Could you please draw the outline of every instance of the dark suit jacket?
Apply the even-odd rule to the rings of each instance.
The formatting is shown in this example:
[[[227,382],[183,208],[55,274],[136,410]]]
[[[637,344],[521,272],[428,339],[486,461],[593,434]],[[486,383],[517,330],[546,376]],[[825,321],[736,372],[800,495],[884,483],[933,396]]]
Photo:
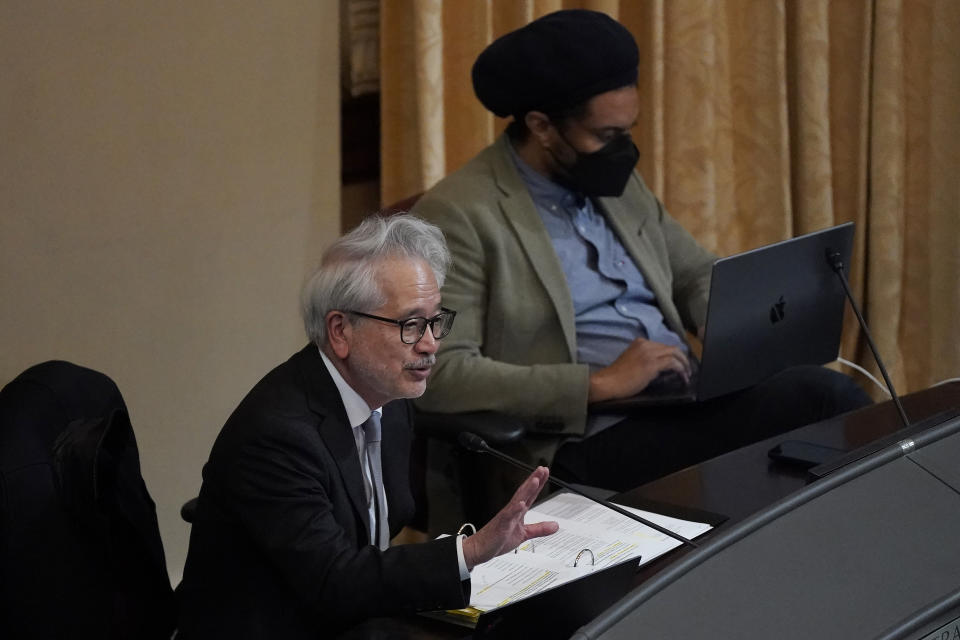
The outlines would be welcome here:
[[[205,468],[183,581],[177,590],[181,605],[180,638],[303,638],[327,636],[365,618],[408,611],[463,607],[468,602],[469,584],[460,581],[454,539],[393,547],[383,553],[370,543],[361,469],[356,446],[338,391],[312,343],[264,377],[250,392],[224,425]],[[383,411],[382,465],[392,533],[396,533],[414,512],[408,473],[412,413],[406,401],[386,404]]]

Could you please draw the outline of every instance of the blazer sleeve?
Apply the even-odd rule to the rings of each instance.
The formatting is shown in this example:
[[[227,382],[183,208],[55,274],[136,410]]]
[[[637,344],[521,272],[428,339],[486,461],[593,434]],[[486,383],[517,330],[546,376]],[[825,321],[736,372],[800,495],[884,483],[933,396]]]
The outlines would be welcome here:
[[[405,612],[467,606],[470,583],[460,581],[455,542],[453,538],[418,544],[396,546],[382,552],[372,545],[357,546],[358,519],[349,503],[340,471],[310,421],[277,418],[238,448],[233,459],[215,469],[220,481],[212,483],[224,508],[232,512],[281,581],[301,600],[302,608],[320,625],[354,622],[366,618]]]

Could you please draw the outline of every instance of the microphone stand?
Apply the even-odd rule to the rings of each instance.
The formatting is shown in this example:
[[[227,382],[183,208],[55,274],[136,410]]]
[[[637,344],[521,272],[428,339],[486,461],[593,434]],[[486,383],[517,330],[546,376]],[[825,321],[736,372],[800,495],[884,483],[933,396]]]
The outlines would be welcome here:
[[[896,392],[875,344],[866,322],[851,292],[847,278],[844,271],[844,266],[841,252],[829,247],[826,251],[826,258],[829,265],[837,275],[844,289],[846,295],[857,317],[859,324],[865,335],[870,348],[901,419],[905,427],[910,427],[911,424],[903,407],[899,396]]]
[[[693,548],[699,548],[698,544],[670,530],[622,508],[608,501],[591,496],[567,483],[550,475],[548,481],[610,509],[630,519],[640,523]],[[469,450],[484,453],[488,453],[507,463],[532,472],[535,468],[492,448],[480,437],[470,432],[461,432],[458,438],[460,445]]]

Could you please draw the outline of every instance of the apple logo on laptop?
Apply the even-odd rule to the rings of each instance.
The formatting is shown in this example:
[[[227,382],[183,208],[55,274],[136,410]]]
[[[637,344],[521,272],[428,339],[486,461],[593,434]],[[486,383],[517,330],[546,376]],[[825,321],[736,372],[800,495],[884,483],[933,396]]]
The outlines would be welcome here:
[[[782,294],[777,302],[770,309],[770,320],[773,325],[784,319],[785,313],[785,307],[786,303]]]

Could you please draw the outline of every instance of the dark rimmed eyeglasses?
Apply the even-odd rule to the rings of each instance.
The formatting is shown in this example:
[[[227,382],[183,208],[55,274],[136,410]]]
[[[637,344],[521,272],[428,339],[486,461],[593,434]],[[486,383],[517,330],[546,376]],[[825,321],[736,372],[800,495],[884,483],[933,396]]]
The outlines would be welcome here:
[[[347,313],[400,326],[400,336],[403,343],[411,345],[418,343],[423,336],[429,324],[434,339],[439,340],[447,336],[452,328],[456,311],[442,307],[440,313],[430,318],[420,317],[415,317],[399,320],[377,316],[357,311],[347,311]]]

